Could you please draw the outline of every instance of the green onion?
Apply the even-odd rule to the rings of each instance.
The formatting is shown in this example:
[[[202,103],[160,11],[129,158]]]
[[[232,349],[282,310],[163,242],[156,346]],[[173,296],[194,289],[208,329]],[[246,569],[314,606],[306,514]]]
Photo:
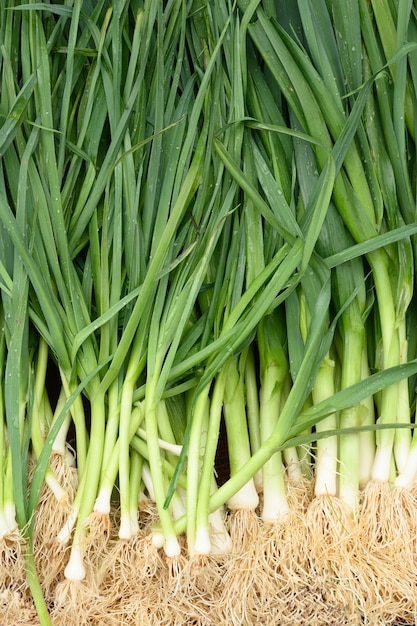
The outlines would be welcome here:
[[[136,2],[75,2],[70,5],[6,2],[0,8],[0,535],[0,621],[16,623],[32,598],[41,624],[62,623],[274,623],[355,621],[414,624],[417,448],[414,395],[417,371],[414,303],[416,214],[416,14],[412,1],[364,0],[333,6],[325,0],[299,0],[284,6],[271,0]],[[227,449],[227,469],[218,477],[217,452]]]

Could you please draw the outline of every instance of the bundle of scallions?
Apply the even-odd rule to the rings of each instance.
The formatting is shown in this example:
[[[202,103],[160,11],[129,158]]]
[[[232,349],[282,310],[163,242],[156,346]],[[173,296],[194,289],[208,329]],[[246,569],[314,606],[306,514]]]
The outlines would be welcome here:
[[[294,1],[74,0],[64,3],[5,1],[0,13],[0,623],[55,625],[176,625],[415,624],[417,619],[417,433],[415,427],[417,321],[415,297],[417,76],[417,12],[411,0]]]

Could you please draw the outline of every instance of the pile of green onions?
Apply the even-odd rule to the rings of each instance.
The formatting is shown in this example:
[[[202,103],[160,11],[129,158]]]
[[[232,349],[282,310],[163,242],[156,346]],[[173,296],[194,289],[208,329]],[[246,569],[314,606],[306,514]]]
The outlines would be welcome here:
[[[9,2],[0,8],[0,464],[0,623],[11,624],[24,612],[42,624],[251,624],[416,623],[417,443],[414,400],[417,363],[415,299],[416,173],[417,13],[411,1],[357,0],[335,6],[325,0],[216,2],[74,1],[64,4]],[[219,474],[218,453],[227,447],[227,468]]]

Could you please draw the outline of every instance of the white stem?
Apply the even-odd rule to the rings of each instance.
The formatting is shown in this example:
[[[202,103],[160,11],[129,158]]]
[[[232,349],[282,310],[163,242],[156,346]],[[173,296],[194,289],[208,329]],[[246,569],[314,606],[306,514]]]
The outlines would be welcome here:
[[[411,429],[400,428],[395,430],[394,447],[394,456],[398,473],[401,474],[405,469],[412,442]],[[397,419],[398,422],[410,424],[411,420],[409,396],[409,386],[408,379],[406,378],[398,382]],[[405,318],[399,324],[398,328],[400,353],[400,363],[406,363],[408,359],[408,343],[406,337],[406,333]]]
[[[180,456],[182,449],[182,445],[173,444],[162,439],[158,438],[159,447],[169,452],[170,452],[176,456]],[[137,429],[137,433],[140,437],[146,441],[147,439],[145,430],[141,428]]]
[[[201,526],[196,529],[196,536],[194,548],[194,553],[198,555],[209,555],[211,551],[211,546],[210,535],[206,526]]]
[[[119,532],[119,539],[124,540],[128,540],[135,536],[139,531],[138,513],[137,509],[132,508],[128,511],[122,512],[120,521]]]
[[[69,501],[68,495],[66,491],[60,484],[51,470],[47,470],[45,477],[45,481],[50,489],[54,495],[58,503],[62,506],[66,506]]]
[[[155,495],[153,487],[152,478],[150,470],[148,465],[144,463],[142,470],[142,477],[143,483],[144,483],[149,495],[149,497],[154,503],[155,501]]]
[[[75,467],[75,454],[73,450],[67,444],[65,448],[64,458],[65,462],[68,467]]]
[[[290,482],[295,483],[302,481],[303,477],[300,460],[298,456],[297,448],[287,448],[283,450],[283,456],[285,463],[288,477]]]
[[[73,530],[76,523],[79,510],[78,507],[72,509],[64,525],[57,535],[57,541],[64,544],[68,543],[70,539]]]
[[[3,511],[0,515],[0,539],[8,535],[15,530],[17,526],[11,527],[9,520],[7,516],[6,512]]]
[[[60,454],[64,457],[66,452],[67,447],[66,442],[68,431],[69,425],[71,420],[71,416],[72,415],[68,414],[65,419],[53,443],[52,452]]]
[[[277,452],[263,465],[263,481],[264,485],[262,510],[261,517],[264,522],[271,523],[283,521],[288,517],[289,511],[289,506],[287,498],[284,474],[284,466],[282,462],[282,452]]]
[[[105,514],[109,514],[111,509],[111,497],[112,489],[106,486],[102,486],[97,496],[94,507],[94,511]]]
[[[210,540],[211,546],[210,554],[229,554],[232,549],[232,543],[231,538],[224,524],[224,513],[223,508],[220,508],[209,515]]]
[[[139,531],[138,510],[132,508],[131,511],[131,527],[132,535],[136,535]]]
[[[318,456],[316,463],[315,496],[328,495],[336,496],[337,492],[337,456],[332,442],[329,448],[322,446],[320,456]]]
[[[256,472],[253,478],[254,480],[255,487],[258,493],[262,493],[263,489],[263,477],[262,470],[258,470],[260,471]]]
[[[166,539],[164,548],[166,556],[171,558],[179,556],[181,552],[181,549],[178,540],[175,536]]]
[[[171,499],[170,508],[173,519],[177,520],[184,516],[186,512],[186,509],[183,501],[176,491]]]
[[[359,503],[359,437],[357,433],[354,432],[342,435],[339,439],[339,455],[340,469],[338,479],[338,495],[348,508],[349,512],[353,514],[357,512]],[[357,411],[357,406],[354,406],[341,412],[341,427],[349,427],[356,423]]]
[[[250,479],[242,488],[229,499],[228,503],[228,507],[232,510],[255,510],[259,503],[259,498],[257,490],[256,491],[254,480]]]
[[[395,480],[394,485],[400,487],[405,487],[411,489],[417,477],[417,445],[413,445],[409,453],[406,464],[402,472],[397,476]]]
[[[336,435],[331,437],[321,438],[317,439],[317,456],[315,466],[315,496],[330,495],[336,496],[337,492],[338,445]],[[335,362],[328,355],[323,361],[318,372],[315,385],[312,391],[312,395],[313,403],[316,404],[332,396],[335,390],[334,375]],[[335,429],[337,421],[337,417],[334,412],[317,424],[316,428],[318,433],[326,430],[331,431]]]
[[[389,481],[391,466],[392,451],[392,447],[388,441],[388,445],[378,445],[376,452],[374,462],[372,470],[372,479],[376,481],[383,482],[387,482]]]
[[[164,544],[164,537],[162,533],[158,531],[153,531],[152,534],[152,544],[158,549],[159,549],[163,548]]]
[[[86,575],[86,571],[84,566],[83,561],[82,553],[80,544],[77,542],[72,545],[69,561],[64,571],[65,578],[68,580],[77,581],[83,580]]]
[[[371,431],[362,431],[359,435],[359,455],[360,459],[359,478],[359,484],[360,488],[364,488],[371,478],[376,446],[375,433]],[[360,423],[362,426],[367,425],[373,425],[375,422],[375,411],[374,398],[371,396],[366,398],[361,402],[359,410]],[[362,360],[361,373],[362,379],[368,378],[370,374],[369,368],[367,351],[365,346],[362,355]]]
[[[119,529],[119,539],[124,540],[129,540],[135,534],[132,528],[132,521],[129,512],[124,512],[121,517]]]
[[[140,506],[143,504],[147,504],[149,500],[149,498],[142,489],[139,491],[138,498],[138,505]]]
[[[273,523],[285,521],[288,517],[290,511],[286,493],[284,474],[284,468],[281,461],[281,453],[276,453],[264,467],[264,494],[263,505],[261,515],[263,521],[267,523]],[[271,460],[272,462],[271,469],[271,474],[267,475]]]
[[[16,519],[16,511],[15,506],[13,502],[5,502],[3,510],[6,523],[10,531],[12,532],[18,528],[18,525]]]

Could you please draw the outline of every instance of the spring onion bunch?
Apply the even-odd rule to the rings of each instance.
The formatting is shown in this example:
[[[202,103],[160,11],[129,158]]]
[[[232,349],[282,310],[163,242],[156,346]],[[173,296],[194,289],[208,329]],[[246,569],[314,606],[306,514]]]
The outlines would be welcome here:
[[[322,0],[299,0],[288,6],[260,0],[171,2],[74,2],[69,5],[8,3],[0,8],[0,532],[0,621],[12,623],[31,592],[41,624],[100,623],[281,623],[350,621],[385,622],[415,620],[415,491],[417,468],[414,389],[417,371],[414,309],[415,228],[415,169],[416,15],[411,2],[355,0],[340,8]],[[218,450],[227,450],[227,468],[220,472]]]

